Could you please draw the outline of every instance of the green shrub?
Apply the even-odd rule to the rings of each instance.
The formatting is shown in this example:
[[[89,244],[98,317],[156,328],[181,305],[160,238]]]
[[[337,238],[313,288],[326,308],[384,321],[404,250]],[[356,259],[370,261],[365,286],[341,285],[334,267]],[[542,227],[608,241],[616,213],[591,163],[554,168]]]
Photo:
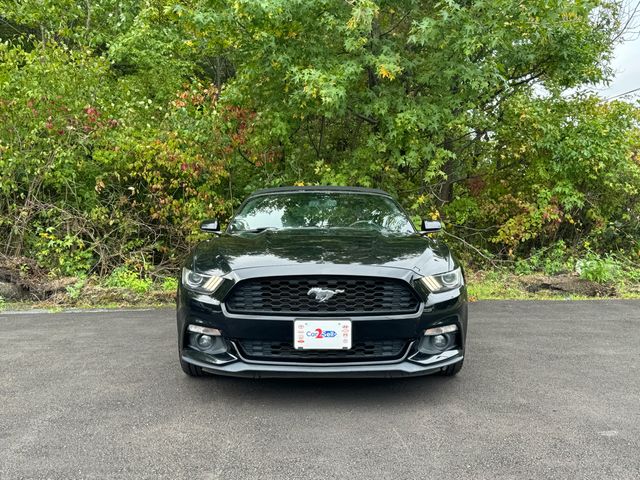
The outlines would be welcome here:
[[[606,283],[614,281],[618,279],[622,276],[622,269],[620,264],[613,256],[607,255],[603,257],[593,253],[589,253],[585,258],[579,260],[576,264],[576,270],[581,278],[600,283]]]
[[[105,286],[112,287],[125,288],[133,291],[137,293],[146,293],[152,287],[152,280],[148,278],[142,278],[137,272],[130,270],[126,265],[115,269],[105,281]]]
[[[176,291],[178,287],[178,283],[177,279],[172,277],[169,277],[164,279],[161,286],[164,291],[174,292]]]
[[[38,265],[48,270],[56,275],[69,276],[81,276],[89,272],[94,263],[94,255],[87,247],[84,241],[76,234],[67,234],[61,237],[58,236],[53,227],[43,229],[37,229],[37,235],[32,241],[32,246]]]
[[[568,251],[564,241],[560,240],[550,248],[535,250],[529,258],[519,260],[515,262],[514,270],[517,275],[525,275],[540,272],[549,275],[555,275],[573,270],[574,266],[574,262]]]
[[[66,292],[70,299],[75,300],[79,298],[85,285],[86,285],[87,279],[86,277],[80,277],[75,283],[66,287]]]

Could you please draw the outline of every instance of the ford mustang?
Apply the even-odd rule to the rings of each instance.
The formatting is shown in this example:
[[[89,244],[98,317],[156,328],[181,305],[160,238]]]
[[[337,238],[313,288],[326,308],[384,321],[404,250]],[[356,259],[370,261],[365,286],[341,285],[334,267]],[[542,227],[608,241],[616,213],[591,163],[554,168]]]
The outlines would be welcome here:
[[[405,212],[393,198],[385,191],[352,187],[284,187],[257,191],[245,200],[223,233],[215,219],[202,222],[201,229],[212,236],[196,246],[184,264],[178,288],[177,311],[179,361],[184,372],[192,377],[213,374],[250,377],[393,377],[438,373],[452,377],[462,368],[467,327],[467,298],[464,274],[460,263],[436,234],[441,223],[423,220],[418,232]]]

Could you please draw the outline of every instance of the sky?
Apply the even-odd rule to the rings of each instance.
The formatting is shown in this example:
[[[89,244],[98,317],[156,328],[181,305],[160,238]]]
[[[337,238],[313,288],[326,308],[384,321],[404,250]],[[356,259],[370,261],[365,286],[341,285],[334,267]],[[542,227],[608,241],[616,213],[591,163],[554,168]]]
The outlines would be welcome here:
[[[617,98],[634,101],[640,99],[640,90],[628,95],[622,95],[634,89],[640,89],[640,0],[622,0],[622,6],[623,24],[626,18],[624,41],[616,46],[611,64],[615,76],[608,85],[598,85],[595,89],[600,96],[607,99]]]
[[[597,88],[600,95],[605,98],[609,98],[640,87],[640,36],[636,35],[636,38],[624,42],[618,45],[614,52],[614,58],[612,62],[612,67],[616,75],[609,86],[602,85]],[[626,99],[640,98],[640,90],[634,96],[630,95]]]

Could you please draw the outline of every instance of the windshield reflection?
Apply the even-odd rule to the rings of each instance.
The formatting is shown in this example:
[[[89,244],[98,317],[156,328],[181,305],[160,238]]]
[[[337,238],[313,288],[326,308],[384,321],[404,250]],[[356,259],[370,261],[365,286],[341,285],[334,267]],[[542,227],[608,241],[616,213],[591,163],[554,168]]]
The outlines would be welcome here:
[[[415,231],[407,217],[390,198],[371,194],[302,192],[298,193],[279,194],[260,196],[249,200],[229,225],[229,233],[248,231],[258,232],[268,229],[289,229],[312,228],[326,229],[333,228],[346,228],[378,231],[388,233],[411,233]]]

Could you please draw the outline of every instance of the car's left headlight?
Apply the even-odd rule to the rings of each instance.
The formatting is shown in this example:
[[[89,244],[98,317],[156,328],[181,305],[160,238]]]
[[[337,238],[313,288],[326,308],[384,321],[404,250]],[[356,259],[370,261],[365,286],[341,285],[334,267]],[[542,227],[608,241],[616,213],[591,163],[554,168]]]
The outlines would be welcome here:
[[[433,293],[439,293],[458,288],[464,284],[464,280],[461,268],[456,269],[445,273],[423,277],[419,279],[427,289]]]
[[[219,276],[210,276],[195,272],[187,268],[183,268],[182,273],[182,283],[184,287],[195,292],[207,294],[212,294],[219,288],[223,281],[223,278]]]

